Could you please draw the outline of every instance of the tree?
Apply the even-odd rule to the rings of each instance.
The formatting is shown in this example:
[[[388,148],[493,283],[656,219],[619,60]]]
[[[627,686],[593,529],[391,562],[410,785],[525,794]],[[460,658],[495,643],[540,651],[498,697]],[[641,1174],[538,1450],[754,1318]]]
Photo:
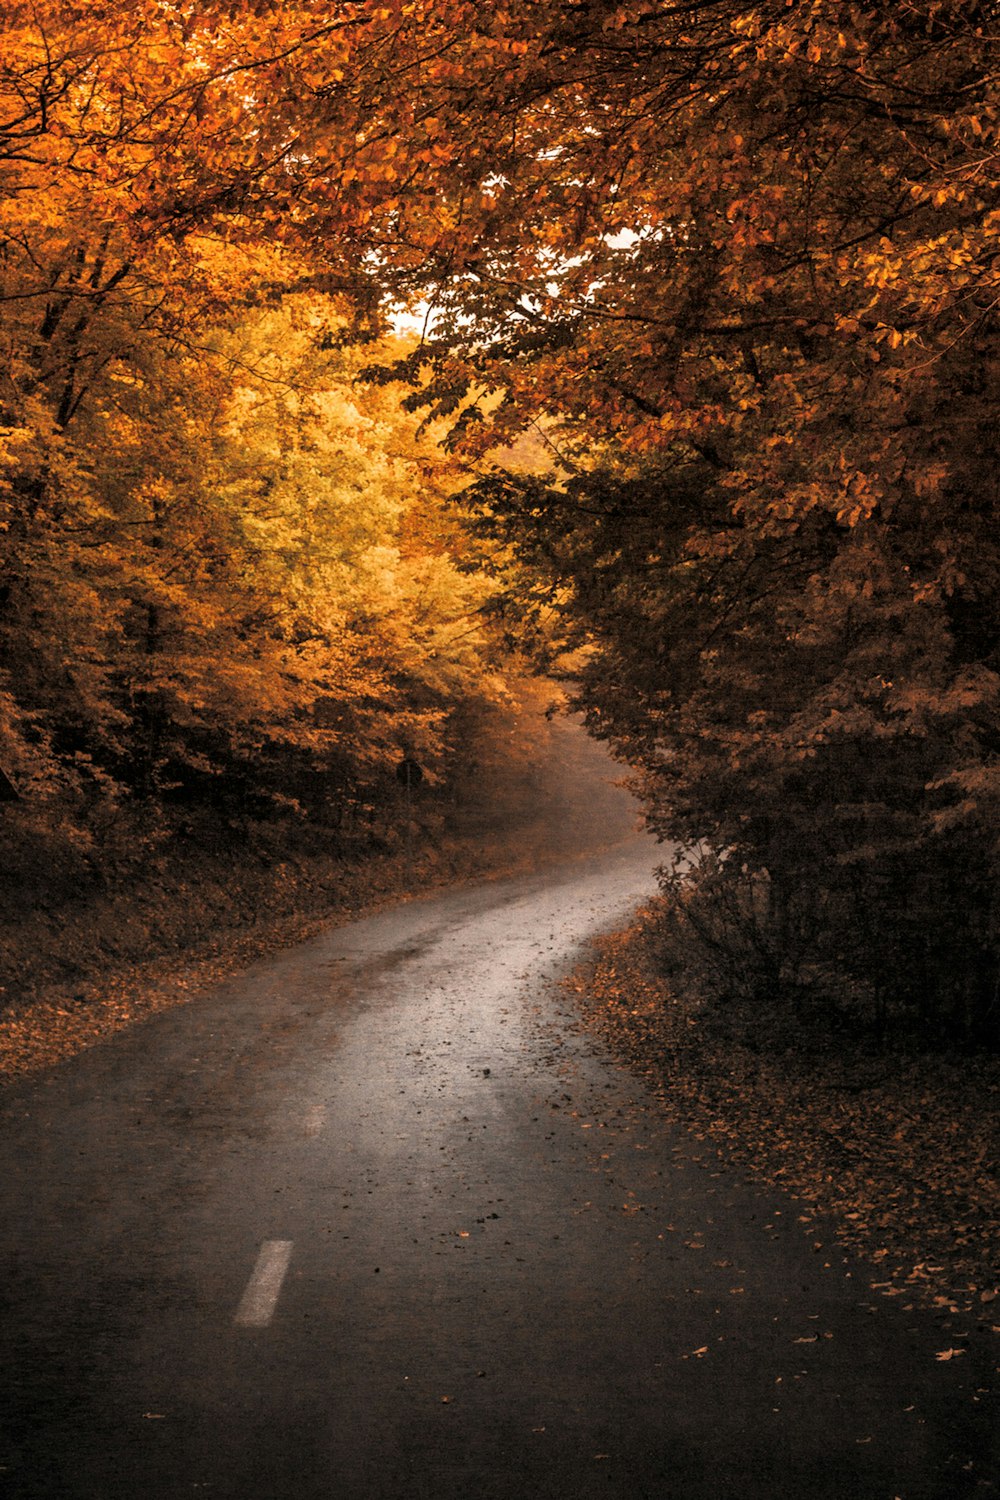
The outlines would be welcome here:
[[[987,36],[978,7],[910,7],[889,13],[816,5],[737,14],[733,8],[699,7],[707,26],[686,54],[700,60],[684,98],[670,72],[683,54],[675,19],[647,13],[645,27],[604,48],[583,39],[604,95],[580,116],[614,123],[628,171],[585,217],[595,237],[540,281],[541,251],[531,276],[495,276],[480,311],[497,332],[490,348],[478,322],[465,350],[481,379],[508,379],[511,421],[553,399],[571,419],[563,440],[605,438],[596,471],[577,448],[578,475],[551,486],[499,476],[477,486],[488,529],[518,543],[599,641],[581,688],[594,727],[643,768],[653,823],[667,836],[706,840],[715,848],[714,893],[766,870],[773,894],[769,930],[757,934],[760,982],[824,981],[825,990],[972,1032],[994,1024],[997,990],[997,493],[988,464],[996,341],[994,259],[988,247],[997,189],[982,142],[996,116]],[[629,73],[634,110],[630,127],[611,84]],[[596,237],[603,211],[606,231],[629,228],[617,244]],[[481,450],[493,439],[487,420],[473,440]],[[673,48],[648,45],[657,27]]]
[[[159,336],[135,342],[128,366],[90,383],[70,424],[13,446],[6,496],[7,584],[0,629],[9,676],[10,769],[37,763],[37,735],[51,748],[49,796],[65,800],[70,767],[78,801],[69,823],[87,821],[79,799],[140,798],[146,806],[147,832],[153,834],[161,805],[208,802],[231,812],[300,805],[342,827],[374,785],[392,786],[396,762],[406,747],[440,776],[448,771],[450,715],[502,700],[506,688],[484,609],[496,585],[475,563],[445,502],[458,483],[458,468],[399,406],[399,391],[365,389],[356,379],[365,353],[342,346],[343,320],[328,297],[301,292],[218,325],[193,326],[171,345]],[[44,465],[45,484],[36,505],[23,503]]]
[[[223,305],[257,308],[284,288],[336,291],[357,332],[375,330],[379,303],[425,299],[427,336],[394,367],[417,382],[411,405],[450,420],[468,461],[482,460],[543,415],[560,417],[561,483],[494,482],[481,493],[489,523],[538,567],[574,639],[594,630],[599,646],[583,682],[592,715],[647,771],[656,826],[707,837],[735,869],[769,870],[786,953],[808,927],[819,967],[859,975],[913,1010],[925,970],[941,988],[940,1013],[984,1026],[995,1002],[996,494],[987,463],[995,404],[999,111],[992,9],[976,0],[911,0],[894,7],[834,0],[512,3],[485,12],[460,0],[366,0],[338,9],[257,1],[190,12],[176,5],[14,7],[0,70],[4,182],[3,304],[16,331],[8,419],[17,515],[61,517],[82,505],[83,536],[95,521],[71,431],[119,373],[130,379],[139,346],[174,360],[190,325],[224,327]],[[834,913],[801,912],[790,897],[822,863]],[[961,941],[945,929],[961,868],[972,884]],[[73,689],[107,703],[97,636],[93,671]],[[72,608],[94,618],[75,580]]]

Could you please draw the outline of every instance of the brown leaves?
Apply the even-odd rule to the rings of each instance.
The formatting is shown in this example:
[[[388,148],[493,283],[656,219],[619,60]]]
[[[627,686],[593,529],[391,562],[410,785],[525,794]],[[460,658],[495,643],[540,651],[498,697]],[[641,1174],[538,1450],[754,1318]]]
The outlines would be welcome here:
[[[868,1083],[852,1092],[841,1087],[853,1064],[861,1077],[872,1074],[870,1059],[841,1043],[839,1053],[799,1055],[789,1048],[781,1056],[752,1052],[708,1026],[687,1024],[703,1014],[678,998],[654,972],[654,930],[641,924],[600,942],[594,967],[573,976],[573,993],[583,984],[585,1017],[619,1055],[646,1074],[657,1087],[662,1104],[720,1152],[750,1169],[758,1180],[783,1186],[805,1207],[798,1217],[805,1233],[815,1229],[818,1216],[830,1217],[839,1242],[879,1266],[870,1284],[884,1295],[916,1299],[949,1313],[988,1315],[997,1296],[991,1247],[1000,1235],[1000,1192],[984,1157],[1000,1087],[996,1064],[989,1059],[887,1058]],[[818,1254],[832,1255],[823,1237],[814,1244]],[[956,1358],[962,1350],[945,1351],[939,1358]]]

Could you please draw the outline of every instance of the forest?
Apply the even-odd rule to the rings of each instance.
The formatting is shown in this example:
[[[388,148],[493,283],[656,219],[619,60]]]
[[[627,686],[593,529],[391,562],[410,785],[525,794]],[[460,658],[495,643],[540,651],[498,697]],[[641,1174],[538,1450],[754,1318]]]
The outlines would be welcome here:
[[[665,872],[659,949],[664,969],[718,1004],[768,998],[791,1018],[945,1043],[995,1044],[1000,993],[1000,541],[996,444],[1000,365],[1000,21],[980,0],[511,0],[486,8],[461,0],[9,1],[0,42],[0,751],[5,903],[125,879],[209,829],[279,850],[319,827],[333,850],[393,845],[403,757],[417,760],[441,809],[512,706],[527,671],[566,681],[589,727],[634,775],[651,828],[683,853]]]

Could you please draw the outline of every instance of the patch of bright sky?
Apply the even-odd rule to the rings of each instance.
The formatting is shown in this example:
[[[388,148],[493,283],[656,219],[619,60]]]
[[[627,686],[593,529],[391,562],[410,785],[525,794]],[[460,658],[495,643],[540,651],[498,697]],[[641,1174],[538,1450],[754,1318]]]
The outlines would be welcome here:
[[[435,315],[433,307],[425,301],[420,301],[412,309],[401,304],[390,309],[390,327],[393,335],[399,338],[422,337],[433,334]]]
[[[437,318],[434,307],[422,299],[411,308],[399,303],[390,310],[390,327],[395,337],[425,337],[433,334]],[[625,228],[603,236],[604,242],[610,250],[631,250],[641,241],[650,237],[650,233],[642,234],[630,228]],[[547,289],[550,296],[557,297],[560,290],[559,282],[550,282]],[[577,259],[563,261],[559,269],[568,270],[582,263]],[[602,284],[599,280],[591,291],[597,290]],[[660,237],[658,232],[652,232],[655,239]]]

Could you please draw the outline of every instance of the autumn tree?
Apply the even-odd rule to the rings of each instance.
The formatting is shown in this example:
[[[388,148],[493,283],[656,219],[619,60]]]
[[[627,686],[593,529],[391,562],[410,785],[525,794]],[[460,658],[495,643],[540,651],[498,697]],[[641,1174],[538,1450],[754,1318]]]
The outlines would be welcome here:
[[[592,724],[643,769],[653,822],[665,836],[712,846],[704,889],[733,915],[730,953],[752,949],[754,983],[801,991],[805,985],[890,1015],[982,1033],[995,1017],[997,974],[997,496],[988,461],[994,402],[996,267],[988,243],[997,203],[984,143],[995,117],[989,38],[976,7],[907,7],[887,13],[820,5],[727,15],[704,69],[666,111],[669,59],[647,43],[658,20],[592,50],[610,118],[621,120],[597,56],[628,58],[643,149],[616,190],[607,229],[630,231],[571,262],[542,294],[536,281],[511,311],[496,348],[515,364],[514,393],[545,373],[529,403],[551,388],[570,420],[563,439],[574,477],[550,486],[500,475],[478,486],[489,527],[520,546],[565,594],[576,622],[596,628],[599,650],[582,679]],[[770,887],[768,920],[761,920],[760,876]],[[594,431],[608,442],[594,467]],[[709,913],[690,911],[707,939]],[[678,899],[696,902],[689,879]]]
[[[525,4],[483,8],[453,0],[364,1],[339,8],[257,1],[227,6],[13,6],[1,60],[4,308],[18,331],[6,409],[17,516],[94,519],[69,431],[142,345],[172,360],[189,323],[226,325],[220,310],[306,286],[344,296],[357,332],[374,330],[378,304],[406,299],[427,309],[426,338],[396,369],[418,383],[412,402],[453,423],[468,461],[481,461],[541,418],[561,420],[554,482],[530,486],[495,478],[480,494],[490,526],[523,551],[575,636],[591,630],[599,646],[583,689],[595,722],[648,773],[652,818],[664,832],[707,839],[729,872],[769,873],[777,930],[767,937],[776,983],[807,934],[814,968],[881,995],[881,1003],[985,1028],[993,1012],[996,968],[996,499],[988,461],[994,413],[998,114],[993,9],[974,0],[913,0],[894,6],[811,0]],[[99,645],[72,690],[105,698]],[[70,607],[94,619],[71,567]]]
[[[231,815],[299,808],[347,837],[360,809],[394,793],[396,764],[406,749],[438,777],[447,777],[454,751],[449,722],[460,707],[465,719],[504,697],[503,673],[484,607],[496,585],[476,564],[445,501],[458,482],[457,469],[400,408],[398,391],[365,389],[356,379],[363,355],[342,345],[343,321],[328,298],[302,292],[221,325],[203,324],[168,346],[160,337],[135,345],[128,365],[90,386],[73,419],[43,442],[41,434],[11,450],[5,504],[6,588],[0,631],[10,693],[4,767],[26,794],[18,814],[30,821],[52,799],[83,838],[97,805],[139,799],[147,839],[164,808],[208,804]],[[23,497],[43,462],[48,505],[26,506]]]

